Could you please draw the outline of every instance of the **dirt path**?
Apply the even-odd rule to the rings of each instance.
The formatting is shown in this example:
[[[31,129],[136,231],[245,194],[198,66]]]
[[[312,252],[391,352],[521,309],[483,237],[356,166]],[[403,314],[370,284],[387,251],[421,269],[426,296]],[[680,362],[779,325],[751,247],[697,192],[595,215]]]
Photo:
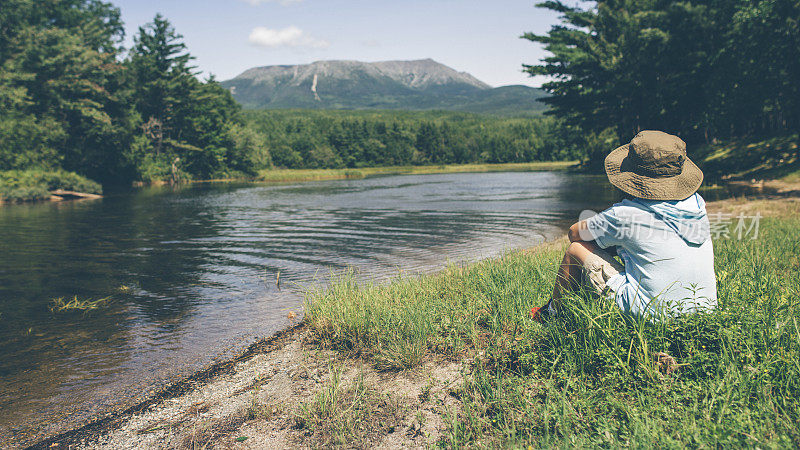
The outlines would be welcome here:
[[[300,327],[282,337],[268,350],[235,363],[232,369],[214,377],[179,395],[154,402],[142,411],[123,416],[89,433],[76,433],[38,444],[42,448],[130,449],[135,448],[297,448],[329,446],[392,448],[420,448],[436,442],[444,431],[447,412],[458,409],[458,401],[451,394],[461,383],[461,362],[430,360],[414,371],[396,373],[376,372],[369,363],[358,358],[346,358],[333,351],[321,350],[310,341],[310,332],[304,327]]]

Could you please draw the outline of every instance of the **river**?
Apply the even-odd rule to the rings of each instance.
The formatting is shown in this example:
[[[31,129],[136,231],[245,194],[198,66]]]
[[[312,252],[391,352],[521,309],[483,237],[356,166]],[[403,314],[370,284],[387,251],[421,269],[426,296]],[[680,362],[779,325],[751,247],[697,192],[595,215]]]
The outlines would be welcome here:
[[[532,246],[559,235],[586,208],[602,208],[616,196],[604,177],[552,172],[503,173],[384,176],[362,179],[275,185],[235,183],[146,188],[107,196],[100,200],[13,206],[0,209],[0,447],[29,444],[39,438],[83,424],[107,411],[140,401],[165,384],[239,353],[250,344],[289,325],[288,312],[301,312],[302,289],[324,281],[331,272],[354,266],[363,279],[381,280],[402,273],[424,273],[440,268],[449,262],[468,261],[500,254],[509,249]],[[53,313],[49,307],[55,297],[84,299],[111,298],[104,307],[87,313]]]

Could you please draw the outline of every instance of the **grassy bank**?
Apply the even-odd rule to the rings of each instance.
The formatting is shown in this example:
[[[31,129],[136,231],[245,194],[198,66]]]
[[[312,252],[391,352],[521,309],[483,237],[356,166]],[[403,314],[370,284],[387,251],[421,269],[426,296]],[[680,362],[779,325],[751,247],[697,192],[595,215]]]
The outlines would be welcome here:
[[[765,139],[745,141],[741,140],[708,145],[698,148],[696,155],[696,159],[709,179],[780,180],[788,182],[800,182],[800,137],[796,134]]]
[[[529,171],[540,171],[563,170],[575,165],[577,161],[557,161],[551,162],[512,163],[504,164],[470,164],[448,165],[374,167],[351,169],[273,169],[261,171],[257,177],[257,181],[276,182],[293,182],[323,180],[364,178],[369,176],[403,174],[428,174],[482,172]]]
[[[102,194],[102,187],[97,183],[75,173],[62,170],[45,171],[41,170],[12,170],[8,171],[0,171],[0,203],[6,202],[11,203],[42,200],[48,200],[51,196],[51,192],[58,189],[93,194]]]
[[[447,431],[439,443],[450,446],[573,446],[706,447],[722,445],[780,447],[800,445],[800,236],[800,218],[796,202],[789,204],[749,204],[746,213],[774,213],[760,220],[758,239],[717,239],[715,245],[720,308],[712,314],[690,316],[655,324],[624,318],[612,304],[579,296],[571,300],[563,318],[541,326],[528,318],[529,307],[541,304],[549,294],[563,246],[557,245],[531,252],[517,252],[468,266],[453,266],[432,276],[398,278],[387,285],[358,285],[350,275],[336,278],[328,289],[308,295],[305,320],[321,344],[349,354],[360,354],[380,370],[413,369],[434,356],[474,361],[455,395],[461,401],[446,414]]]

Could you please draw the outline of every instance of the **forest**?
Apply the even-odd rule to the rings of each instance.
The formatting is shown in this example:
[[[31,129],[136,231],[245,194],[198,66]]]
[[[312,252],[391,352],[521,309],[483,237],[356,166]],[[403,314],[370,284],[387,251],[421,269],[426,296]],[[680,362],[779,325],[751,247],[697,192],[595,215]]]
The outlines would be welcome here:
[[[546,1],[538,7],[561,13],[561,22],[545,34],[526,33],[522,37],[544,46],[550,55],[538,63],[523,66],[532,75],[547,75],[546,116],[508,117],[442,112],[320,111],[244,111],[212,76],[202,80],[180,33],[161,14],[137,30],[130,49],[123,46],[124,31],[119,8],[98,0],[0,0],[0,197],[10,200],[45,197],[49,188],[69,186],[129,185],[133,181],[185,181],[195,179],[249,177],[268,168],[343,168],[385,165],[518,162],[581,159],[596,169],[607,151],[643,129],[656,128],[678,134],[691,144],[795,134],[800,125],[800,4],[793,0],[699,0],[690,2],[617,0],[579,3],[585,7],[573,7],[557,1]]]
[[[798,133],[800,129],[800,40],[800,3],[796,0],[704,0],[680,1],[650,0],[606,0],[594,2],[578,2],[578,7],[556,0],[547,0],[537,6],[561,14],[560,22],[545,34],[526,33],[522,37],[545,47],[549,55],[539,63],[524,66],[530,74],[547,76],[549,80],[542,87],[552,95],[544,100],[550,107],[548,113],[563,119],[566,123],[618,142],[627,142],[641,129],[661,129],[680,136],[689,144],[704,144],[717,141],[761,138]],[[604,154],[587,154],[589,162],[596,166],[602,162]]]
[[[213,77],[202,81],[182,37],[167,19],[157,14],[153,21],[138,28],[131,48],[123,48],[124,31],[118,7],[98,0],[2,0],[0,13],[0,196],[8,200],[45,198],[53,188],[80,188],[98,192],[100,183],[129,185],[133,181],[185,181],[195,179],[250,177],[268,168],[325,168],[461,162],[508,162],[578,158],[580,145],[563,145],[573,139],[559,133],[557,118],[497,118],[455,113],[380,113],[291,111],[245,112]]]
[[[48,189],[76,184],[76,174],[83,180],[77,184],[93,186],[86,178],[105,184],[129,184],[133,180],[171,179],[181,177],[208,177],[217,172],[250,167],[250,158],[259,158],[259,148],[241,149],[236,145],[244,127],[239,106],[213,78],[201,80],[181,36],[168,21],[160,15],[138,29],[131,49],[122,48],[124,32],[119,9],[111,4],[95,0],[2,0],[0,6],[0,197],[26,199],[46,196]]]
[[[576,133],[572,133],[555,118],[533,117],[505,118],[453,112],[369,111],[272,110],[268,111],[246,111],[244,116],[253,140],[260,139],[268,146],[272,165],[276,167],[301,168],[354,168],[374,166],[485,163],[505,163],[580,159],[585,141]]]

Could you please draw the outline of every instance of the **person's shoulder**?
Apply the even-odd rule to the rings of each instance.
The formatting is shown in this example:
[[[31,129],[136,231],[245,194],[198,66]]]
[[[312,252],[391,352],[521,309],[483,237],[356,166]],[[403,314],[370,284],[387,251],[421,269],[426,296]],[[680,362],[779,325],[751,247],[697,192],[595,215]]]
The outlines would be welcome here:
[[[646,207],[640,203],[633,200],[627,199],[626,199],[614,204],[605,211],[612,215],[623,217],[633,215],[640,214],[647,211]]]

